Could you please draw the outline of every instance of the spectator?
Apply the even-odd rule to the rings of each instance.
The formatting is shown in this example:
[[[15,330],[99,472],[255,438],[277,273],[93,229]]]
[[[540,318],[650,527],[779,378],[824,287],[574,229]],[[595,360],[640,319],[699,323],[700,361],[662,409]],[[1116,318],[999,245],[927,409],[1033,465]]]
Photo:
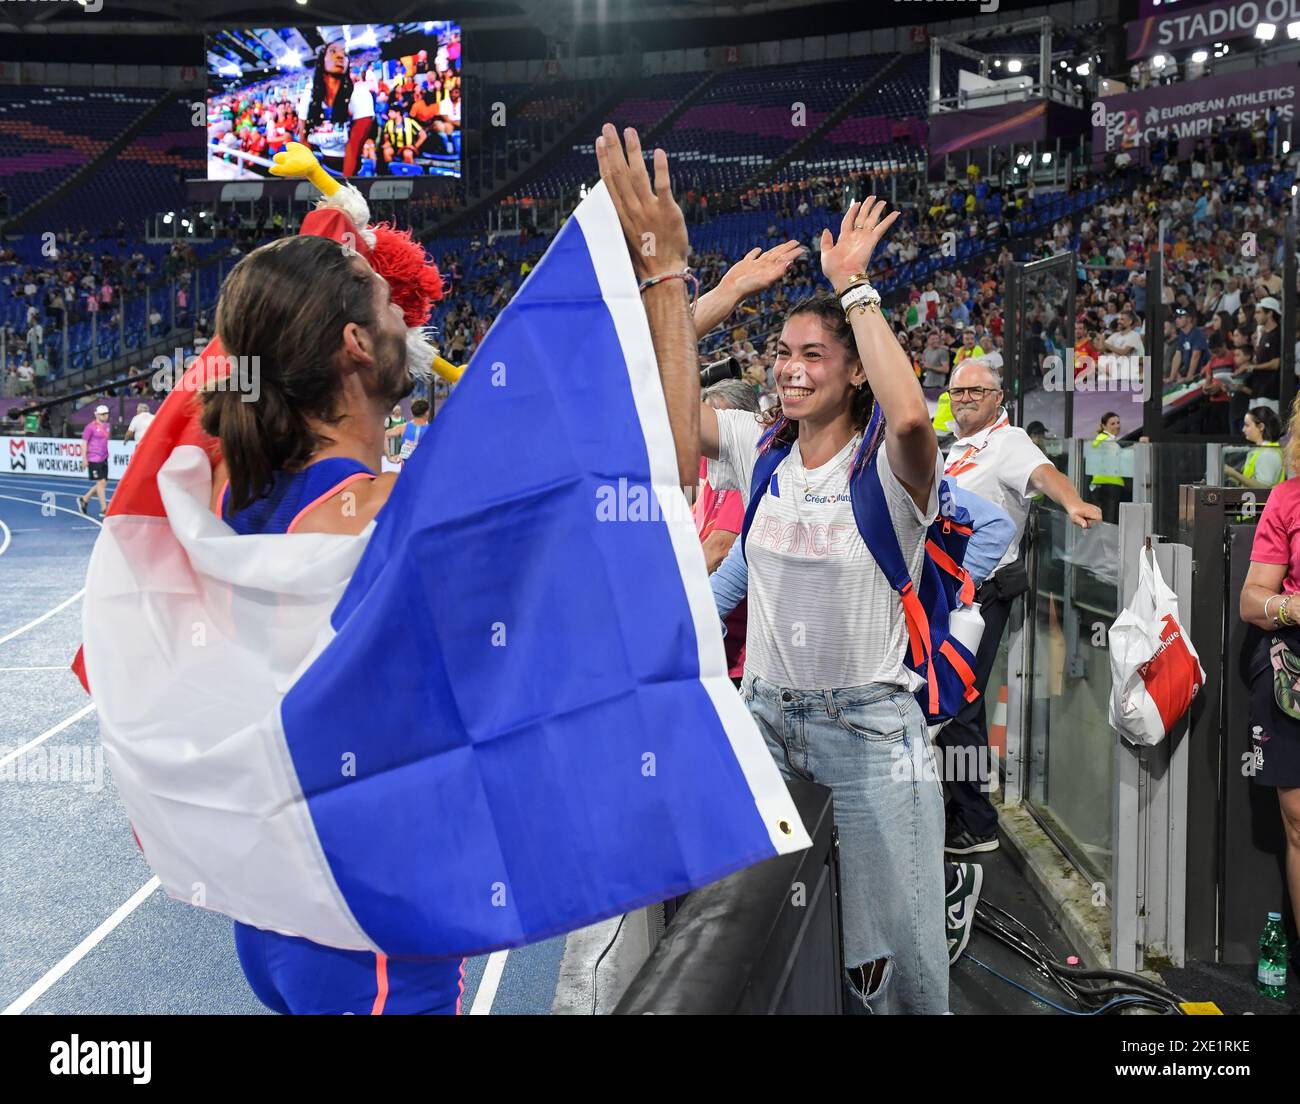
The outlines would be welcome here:
[[[1280,442],[1281,425],[1277,416],[1269,407],[1258,406],[1248,412],[1244,420],[1244,435],[1252,447],[1241,470],[1229,465],[1224,466],[1225,478],[1232,484],[1254,489],[1268,490],[1282,482],[1286,474]]]
[[[148,403],[137,403],[136,413],[129,424],[124,440],[129,441],[133,440],[137,441],[141,440],[154,419],[154,415],[151,411]]]
[[[1003,394],[1000,375],[976,360],[954,370],[949,391],[959,436],[949,449],[945,472],[957,485],[998,505],[1015,522],[1015,538],[997,569],[976,594],[985,626],[976,659],[976,685],[981,694],[940,731],[935,743],[944,748],[976,749],[974,754],[987,756],[988,741],[984,694],[1014,599],[1028,589],[1028,578],[1020,557],[1020,540],[1033,494],[1045,493],[1065,509],[1071,522],[1085,529],[1102,516],[1099,508],[1082,500],[1071,483],[1028,438],[1025,431],[1011,425],[1002,404]],[[978,780],[949,782],[949,820],[944,851],[957,856],[997,849],[996,813]]]

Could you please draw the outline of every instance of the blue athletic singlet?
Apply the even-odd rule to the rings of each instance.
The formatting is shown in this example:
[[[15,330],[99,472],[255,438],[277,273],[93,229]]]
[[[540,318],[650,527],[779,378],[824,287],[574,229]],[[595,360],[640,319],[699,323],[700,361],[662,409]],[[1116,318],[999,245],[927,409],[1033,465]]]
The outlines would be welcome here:
[[[267,1007],[282,1014],[458,1014],[463,985],[463,961],[428,961],[396,960],[373,952],[340,950],[295,937],[234,922],[235,945],[241,965],[252,991]],[[220,497],[222,518],[240,535],[292,532],[299,520],[314,506],[360,480],[374,477],[374,473],[358,461],[345,458],[328,458],[295,473],[278,472],[269,493],[239,512],[229,513],[229,488]]]

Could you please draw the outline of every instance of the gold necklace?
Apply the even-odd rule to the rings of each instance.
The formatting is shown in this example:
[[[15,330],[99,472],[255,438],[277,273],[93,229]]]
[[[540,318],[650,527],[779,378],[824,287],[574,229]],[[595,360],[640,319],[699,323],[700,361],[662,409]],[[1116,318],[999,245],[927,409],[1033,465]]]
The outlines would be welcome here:
[[[827,473],[821,477],[819,491],[826,486],[837,473],[851,460],[855,450],[849,447],[846,456]],[[804,495],[813,493],[812,481],[809,471],[805,465],[801,453],[799,462],[804,468],[805,480]]]

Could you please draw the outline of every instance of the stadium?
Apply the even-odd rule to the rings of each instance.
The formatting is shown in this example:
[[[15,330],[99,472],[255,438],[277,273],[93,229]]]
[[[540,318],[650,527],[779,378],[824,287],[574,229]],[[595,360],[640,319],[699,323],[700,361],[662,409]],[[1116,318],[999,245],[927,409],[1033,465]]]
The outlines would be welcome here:
[[[1300,9],[1227,0],[852,4],[691,0],[604,3],[53,0],[0,6],[0,759],[4,1013],[94,1026],[90,1017],[223,1016],[234,1041],[259,1014],[777,1014],[1016,1015],[1043,1042],[1066,1043],[1070,1015],[1114,1022],[1093,1072],[1115,1078],[1133,1016],[1165,1016],[1165,1039],[1262,1039],[1300,1008],[1300,634],[1293,498],[1300,494],[1294,120],[1300,79]],[[1267,1072],[1259,1046],[1235,1075]]]

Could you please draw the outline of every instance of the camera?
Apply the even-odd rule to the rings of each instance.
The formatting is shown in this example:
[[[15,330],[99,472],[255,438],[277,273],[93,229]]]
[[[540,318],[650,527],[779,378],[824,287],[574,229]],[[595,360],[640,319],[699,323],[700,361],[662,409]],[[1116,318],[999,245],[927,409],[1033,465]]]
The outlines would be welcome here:
[[[739,361],[733,356],[728,356],[724,358],[705,365],[700,370],[700,384],[702,388],[706,388],[716,383],[729,379],[738,379],[742,377],[742,370]]]

